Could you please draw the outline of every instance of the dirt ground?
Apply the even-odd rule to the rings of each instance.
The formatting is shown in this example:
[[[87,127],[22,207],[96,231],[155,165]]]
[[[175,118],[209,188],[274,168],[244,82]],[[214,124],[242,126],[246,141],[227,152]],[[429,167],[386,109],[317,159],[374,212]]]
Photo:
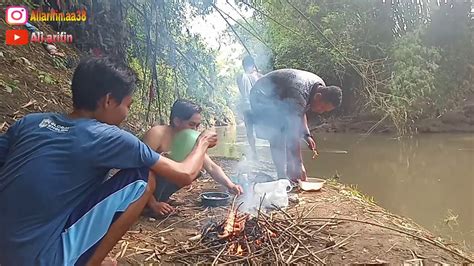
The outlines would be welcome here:
[[[424,263],[433,264],[456,264],[472,262],[474,257],[472,252],[464,250],[455,243],[449,243],[433,235],[410,220],[389,213],[369,200],[358,192],[336,182],[332,181],[327,183],[320,192],[295,192],[299,198],[299,202],[292,202],[286,212],[295,217],[302,214],[310,218],[333,218],[340,219],[329,225],[318,229],[325,233],[328,239],[318,239],[314,246],[320,250],[333,243],[347,242],[344,246],[335,245],[323,252],[318,253],[326,264],[366,264],[405,263],[419,265]],[[177,208],[177,214],[161,219],[142,217],[114,248],[110,255],[118,259],[120,265],[151,263],[169,264],[175,262],[183,247],[189,247],[193,245],[193,236],[200,234],[204,226],[212,221],[222,221],[227,213],[227,207],[207,208],[202,207],[200,203],[199,194],[204,191],[222,191],[223,189],[207,176],[196,181],[191,187],[184,188],[172,197],[182,202]],[[231,175],[235,174],[232,170],[238,162],[225,158],[216,158],[217,162]],[[266,171],[269,165],[262,163],[261,171]],[[377,225],[386,226],[405,233],[383,228]],[[358,221],[348,221],[343,219],[354,220]]]

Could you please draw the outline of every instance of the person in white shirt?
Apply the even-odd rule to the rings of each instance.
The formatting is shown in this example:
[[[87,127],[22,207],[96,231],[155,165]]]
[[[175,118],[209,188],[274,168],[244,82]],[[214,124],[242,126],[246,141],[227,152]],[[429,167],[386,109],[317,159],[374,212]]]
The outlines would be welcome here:
[[[243,115],[247,136],[248,141],[251,148],[252,155],[253,159],[256,159],[256,152],[255,139],[253,127],[253,123],[250,123],[251,118],[250,111],[250,104],[249,97],[250,91],[253,86],[262,75],[258,71],[253,58],[249,54],[243,58],[242,63],[244,73],[240,74],[237,78],[237,83],[241,96],[239,104],[239,110]]]

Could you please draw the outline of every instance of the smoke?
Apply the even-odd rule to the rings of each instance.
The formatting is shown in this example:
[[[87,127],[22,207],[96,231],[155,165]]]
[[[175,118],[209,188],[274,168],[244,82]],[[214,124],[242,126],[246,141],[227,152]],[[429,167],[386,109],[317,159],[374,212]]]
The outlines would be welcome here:
[[[237,181],[242,187],[244,192],[242,196],[239,198],[238,203],[240,206],[239,210],[245,212],[256,215],[258,208],[258,201],[255,196],[253,189],[254,183],[256,183],[252,179],[252,174],[254,167],[255,163],[251,160],[247,160],[247,156],[243,155],[241,160],[236,164]],[[246,154],[251,154],[248,150]]]
[[[250,103],[253,97],[250,120],[254,120],[251,127],[251,133],[247,132],[249,143],[256,143],[250,135],[254,136],[258,139],[264,139],[270,142],[272,147],[272,158],[278,178],[288,179],[286,162],[294,163],[296,158],[287,158],[287,148],[295,154],[296,145],[301,145],[293,139],[300,139],[301,117],[297,115],[299,111],[296,106],[300,96],[297,91],[290,91],[289,100],[281,100],[279,93],[274,93],[276,88],[275,80],[264,80],[260,82],[256,81],[259,86],[258,92],[253,95],[251,91],[247,108],[250,109]],[[261,163],[257,162],[253,149],[245,149],[245,156],[237,165],[235,171],[238,175],[238,181],[244,189],[244,193],[240,200],[242,206],[238,209],[255,215],[260,207],[264,210],[269,208],[272,203],[278,203],[278,199],[287,197],[285,185],[278,185],[278,183],[271,183],[273,188],[267,187],[269,194],[255,192],[255,185],[263,184],[277,179],[276,177],[261,172]],[[273,70],[273,60],[274,56],[271,49],[263,42],[268,31],[267,24],[258,22],[252,23],[259,36],[259,40],[244,31],[238,31],[246,38],[239,38],[244,40],[246,48],[240,59],[247,55],[247,48],[253,58],[258,72],[263,75]],[[287,140],[291,141],[295,147],[287,147]],[[239,61],[240,69],[239,73],[243,75],[244,71]],[[287,76],[282,76],[277,78],[292,79]],[[241,102],[236,106],[246,106]],[[249,22],[257,18],[248,18]],[[247,120],[246,124],[247,130],[249,125]],[[264,194],[266,199],[261,201]],[[239,113],[246,112],[241,109]],[[282,73],[291,75],[294,73]]]
[[[239,197],[238,200],[239,211],[241,211],[255,215],[259,212],[257,210],[266,211],[274,208],[273,204],[283,208],[287,206],[287,185],[282,183],[277,180],[272,164],[268,163],[249,160],[243,155],[243,159],[238,162],[236,167],[237,181],[242,187],[245,193]]]
[[[274,71],[258,80],[253,87],[249,97],[251,105],[250,120],[247,124],[248,136],[255,134],[256,138],[269,140],[273,163],[279,179],[283,179],[283,182],[273,182],[269,184],[263,184],[275,178],[266,179],[268,180],[258,179],[259,175],[254,172],[260,169],[260,163],[246,159],[252,157],[247,154],[244,159],[237,164],[237,170],[239,181],[244,189],[241,208],[246,212],[255,213],[260,207],[261,199],[265,192],[268,193],[263,201],[263,210],[275,204],[285,208],[289,202],[284,181],[289,182],[288,177],[295,178],[299,177],[302,162],[301,153],[301,140],[304,130],[302,117],[306,109],[308,100],[314,85],[322,81],[319,77],[309,72],[287,69]],[[260,191],[255,190],[258,186],[266,188]],[[275,187],[267,187],[271,184]]]
[[[281,208],[286,208],[288,205],[288,193],[291,189],[290,181],[286,179],[274,180],[257,180],[257,176],[251,176],[243,175],[241,178],[244,193],[238,200],[239,211],[241,211],[255,215],[257,214],[259,210],[265,212],[276,207]]]

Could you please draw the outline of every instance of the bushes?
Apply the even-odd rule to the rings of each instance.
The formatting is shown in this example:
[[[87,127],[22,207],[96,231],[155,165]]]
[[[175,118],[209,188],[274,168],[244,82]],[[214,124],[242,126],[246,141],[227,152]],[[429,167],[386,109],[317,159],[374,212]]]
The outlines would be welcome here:
[[[324,78],[327,83],[340,85],[345,90],[350,92],[352,103],[344,103],[344,113],[351,115],[357,112],[369,110],[382,117],[390,118],[401,134],[409,133],[415,120],[427,117],[436,117],[459,104],[461,100],[470,94],[474,93],[472,84],[474,55],[474,25],[471,11],[472,1],[436,1],[422,0],[418,1],[342,0],[299,0],[290,2],[306,15],[302,16],[282,0],[253,1],[257,8],[264,11],[267,16],[256,15],[255,21],[263,21],[268,28],[265,32],[265,40],[272,51],[273,69],[288,67],[298,68],[314,72]]]
[[[437,64],[440,59],[440,56],[436,49],[427,47],[422,44],[418,32],[405,34],[406,35],[396,40],[390,52],[390,57],[393,64],[391,71],[390,81],[387,87],[388,91],[385,97],[386,105],[386,109],[377,111],[389,114],[392,120],[400,133],[406,133],[410,131],[410,122],[422,117],[425,113],[433,110],[424,110],[431,103],[433,95],[436,95],[436,75],[439,65]]]

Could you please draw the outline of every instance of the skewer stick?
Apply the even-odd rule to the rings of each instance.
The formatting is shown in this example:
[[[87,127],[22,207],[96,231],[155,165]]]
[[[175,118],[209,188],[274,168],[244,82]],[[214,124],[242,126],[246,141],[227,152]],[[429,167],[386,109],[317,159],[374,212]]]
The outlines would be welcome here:
[[[266,194],[265,192],[262,198],[261,198],[258,211],[257,216],[257,226],[258,224],[258,223],[260,215],[262,204],[265,198]]]
[[[312,159],[314,159],[319,155],[316,149],[313,149],[311,150],[313,154]],[[303,139],[304,141],[308,146],[309,148],[310,146],[310,145],[307,141]]]
[[[235,203],[237,196],[238,195],[234,195],[231,207],[231,211],[235,210],[234,209]]]

